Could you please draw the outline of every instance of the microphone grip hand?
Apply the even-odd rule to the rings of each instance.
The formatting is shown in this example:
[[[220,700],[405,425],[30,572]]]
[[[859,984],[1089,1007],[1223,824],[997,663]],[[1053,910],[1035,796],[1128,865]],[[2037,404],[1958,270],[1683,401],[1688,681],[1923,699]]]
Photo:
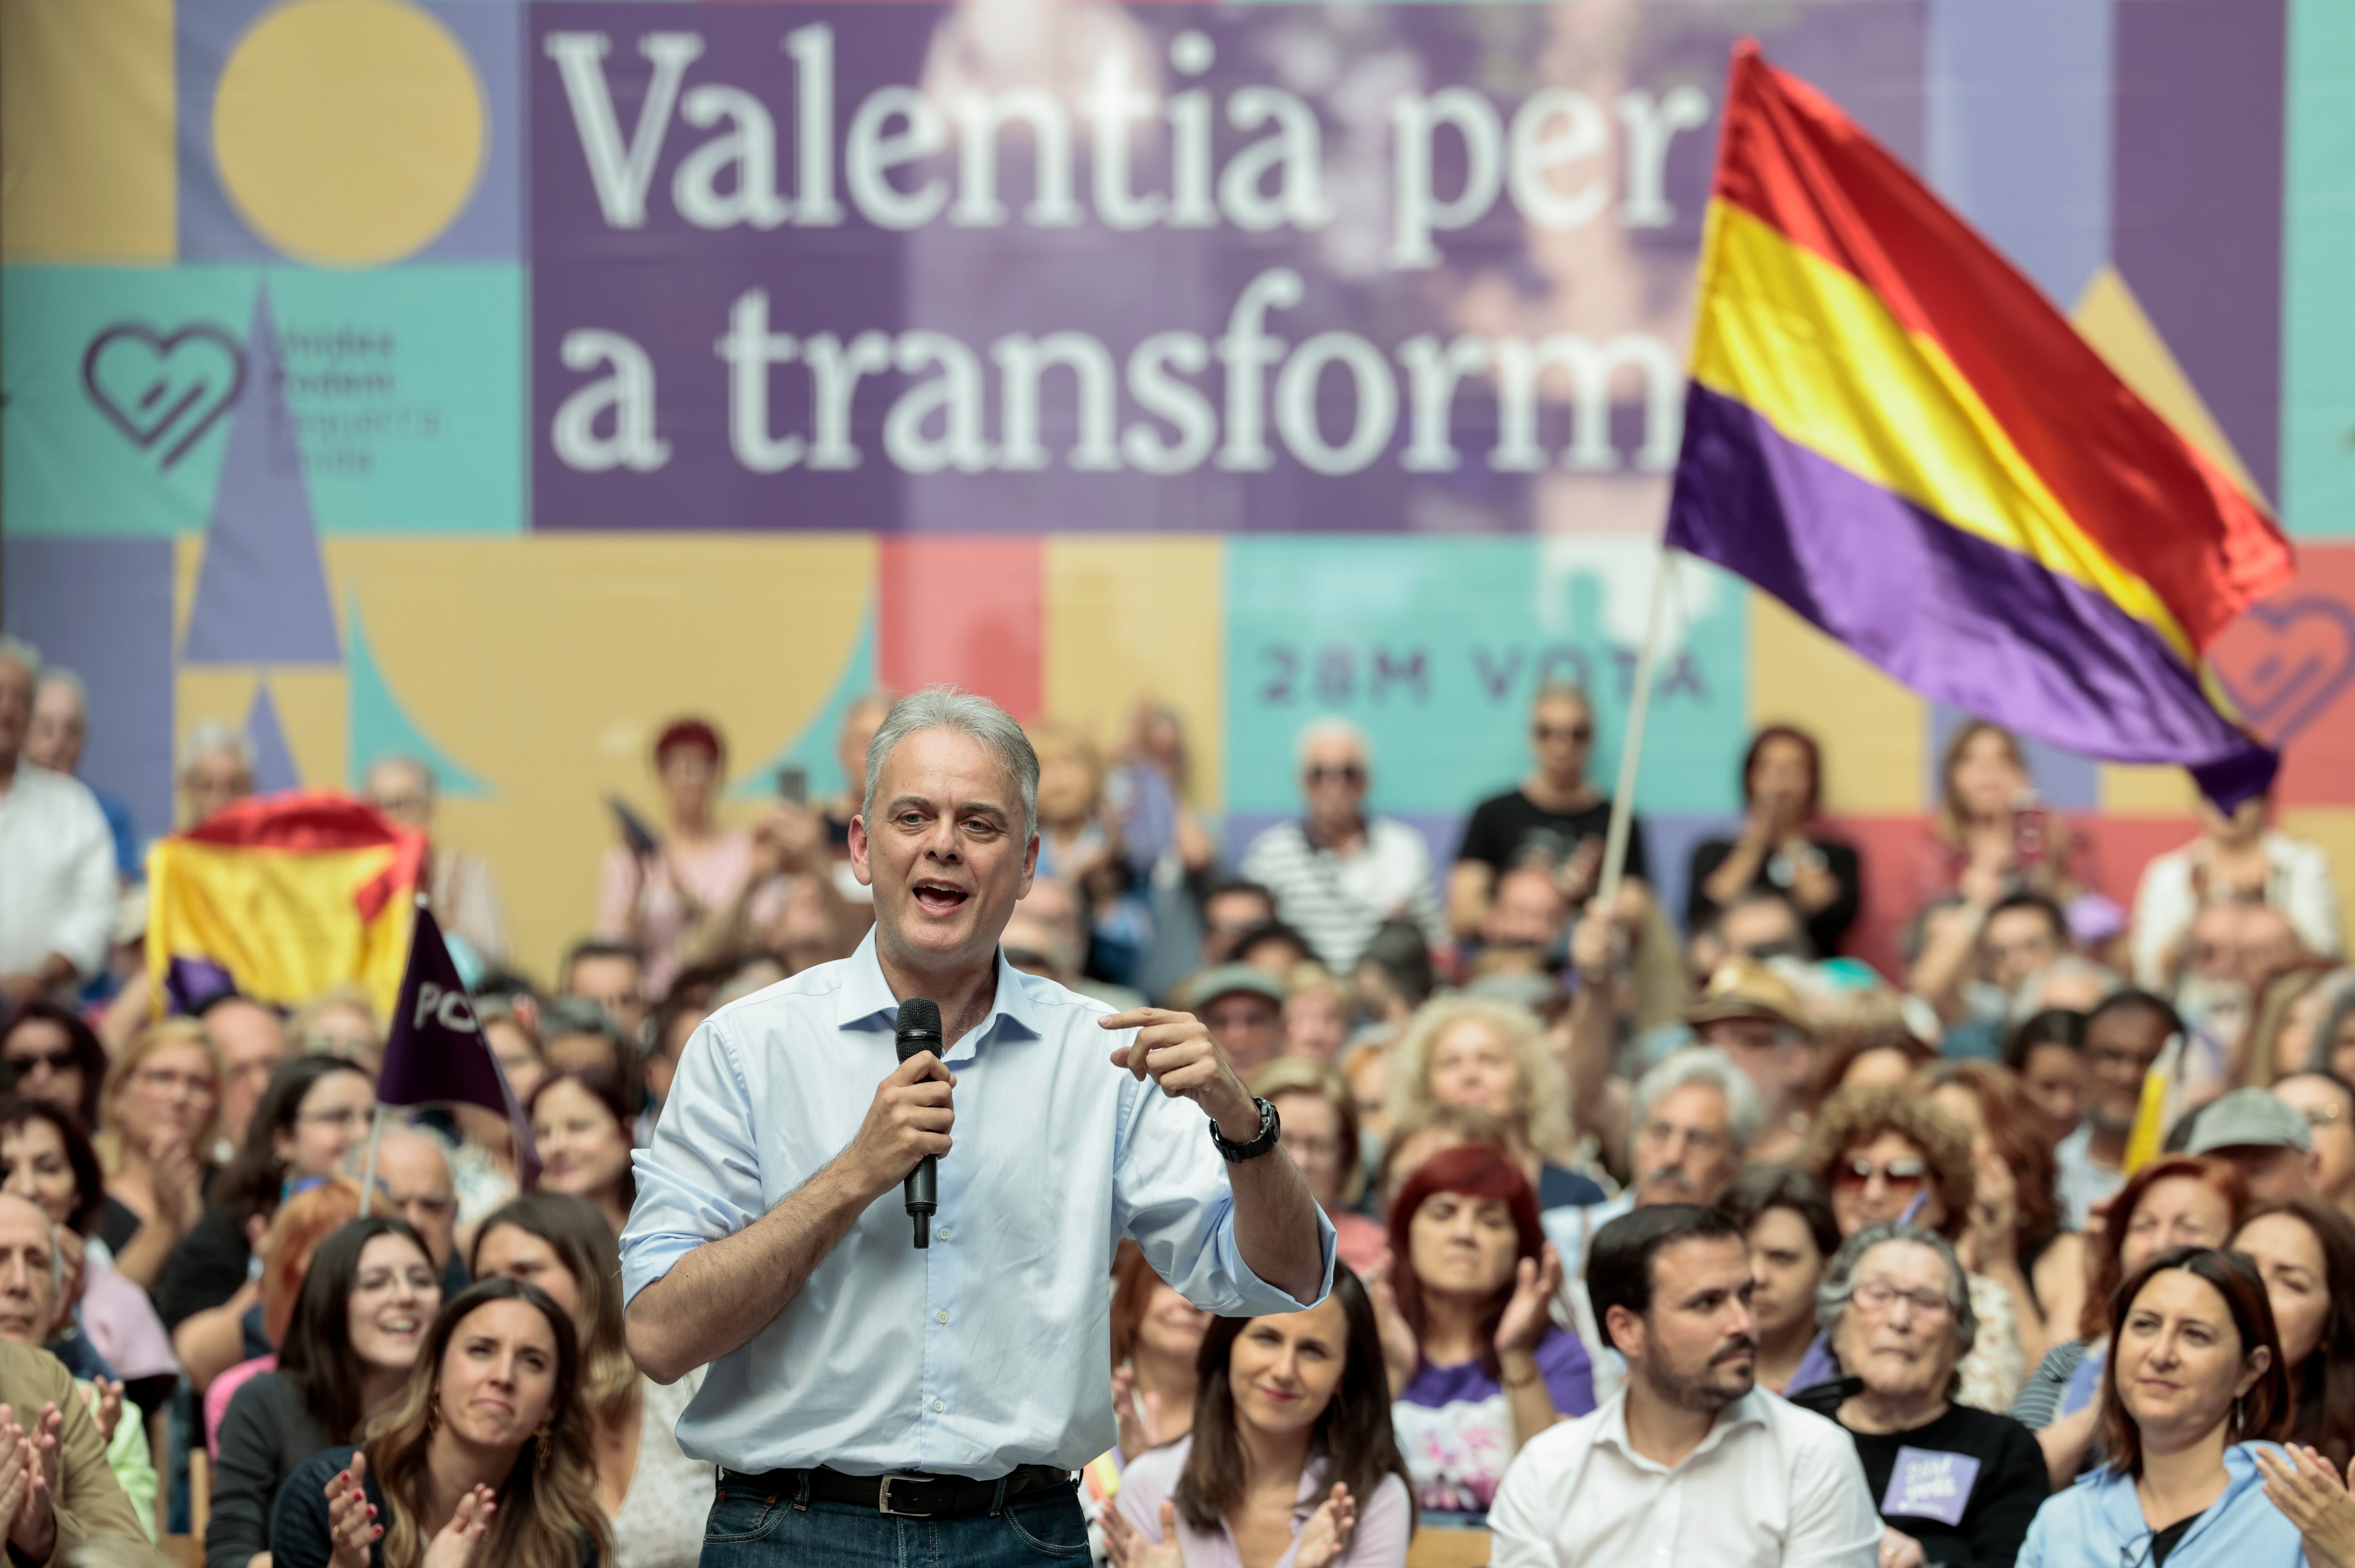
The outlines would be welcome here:
[[[879,1083],[862,1123],[842,1160],[869,1202],[897,1185],[912,1185],[918,1167],[950,1151],[954,1119],[952,1098],[954,1079],[934,1055],[926,1051],[903,1063]]]

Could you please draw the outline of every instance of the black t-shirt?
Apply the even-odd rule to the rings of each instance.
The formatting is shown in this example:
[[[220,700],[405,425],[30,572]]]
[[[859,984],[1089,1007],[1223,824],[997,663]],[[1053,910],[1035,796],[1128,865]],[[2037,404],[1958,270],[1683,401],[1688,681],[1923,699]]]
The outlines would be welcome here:
[[[1606,841],[1612,802],[1604,798],[1574,812],[1561,813],[1543,810],[1517,789],[1479,803],[1466,823],[1457,860],[1487,864],[1500,874],[1533,852],[1542,851],[1556,861],[1567,859],[1585,838]],[[1639,819],[1631,821],[1624,874],[1643,880],[1648,877],[1642,824]]]
[[[166,1330],[176,1330],[182,1320],[197,1312],[223,1305],[245,1285],[250,1275],[251,1255],[241,1221],[231,1208],[217,1204],[210,1207],[169,1254],[154,1293],[157,1313]]]
[[[1858,917],[1861,905],[1860,860],[1855,848],[1838,841],[1817,839],[1811,841],[1824,857],[1826,867],[1838,885],[1838,895],[1818,912],[1803,917],[1817,959],[1828,959],[1838,952],[1838,944]],[[1734,850],[1732,840],[1715,839],[1699,843],[1691,853],[1685,925],[1689,933],[1700,931],[1717,912],[1718,905],[1707,895],[1706,885]],[[1754,889],[1790,895],[1791,889],[1774,879],[1772,856],[1762,861],[1749,885]]]
[[[2009,1417],[1957,1405],[1934,1421],[1907,1432],[1885,1435],[1851,1433],[1876,1507],[1887,1525],[1921,1542],[1928,1563],[1948,1568],[2013,1564],[2036,1513],[2049,1495],[2049,1475],[2038,1441],[2025,1426]]]
[[[137,1235],[144,1224],[136,1213],[110,1194],[106,1199],[98,1235],[112,1255],[119,1257]]]
[[[2168,1558],[2179,1544],[2190,1527],[2202,1516],[2194,1514],[2154,1532],[2149,1548],[2151,1568],[2163,1568]]]

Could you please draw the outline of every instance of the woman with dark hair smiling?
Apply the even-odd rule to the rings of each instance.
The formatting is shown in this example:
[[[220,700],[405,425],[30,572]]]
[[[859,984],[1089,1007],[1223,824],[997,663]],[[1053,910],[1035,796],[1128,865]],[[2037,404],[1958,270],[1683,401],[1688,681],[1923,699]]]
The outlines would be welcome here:
[[[271,1548],[275,1568],[598,1568],[608,1555],[606,1525],[596,1501],[590,1422],[580,1400],[580,1356],[570,1319],[543,1292],[517,1279],[482,1280],[442,1307],[402,1387],[369,1427],[363,1447],[338,1446],[315,1455],[290,1478],[272,1513]]]
[[[199,1392],[220,1372],[248,1358],[242,1319],[261,1293],[250,1266],[254,1245],[292,1184],[337,1175],[346,1153],[365,1137],[375,1103],[374,1081],[356,1065],[334,1056],[315,1055],[290,1059],[274,1072],[250,1122],[242,1147],[215,1185],[214,1202],[172,1252],[155,1293],[159,1314],[171,1332],[184,1369]]]
[[[2047,1501],[2032,1524],[2018,1561],[2020,1568],[2115,1568],[2130,1563],[2159,1568],[2293,1568],[2333,1561],[2327,1552],[2309,1554],[2298,1527],[2266,1497],[2258,1454],[2279,1457],[2275,1442],[2288,1421],[2289,1393],[2267,1295],[2254,1267],[2240,1255],[2205,1248],[2179,1248],[2159,1255],[2126,1280],[2109,1303],[2111,1352],[2104,1382],[2101,1425],[2108,1463]]]
[[[1132,1459],[1103,1523],[1108,1556],[1118,1568],[1401,1568],[1414,1521],[1407,1469],[1391,1433],[1381,1335],[1368,1291],[1346,1266],[1337,1266],[1332,1292],[1314,1308],[1284,1316],[1212,1319],[1197,1363],[1198,1391],[1191,1433],[1178,1442]]]
[[[1859,856],[1852,846],[1819,833],[1816,822],[1821,789],[1820,749],[1813,737],[1793,726],[1775,725],[1761,729],[1749,747],[1741,774],[1746,811],[1737,838],[1705,840],[1692,851],[1688,884],[1687,930],[1698,932],[1724,906],[1750,889],[1772,890],[1788,899],[1803,919],[1817,958],[1830,958],[1862,907]]]
[[[400,1220],[378,1215],[349,1222],[321,1243],[311,1262],[273,1371],[257,1373],[238,1389],[223,1419],[205,1556],[207,1568],[246,1568],[267,1551],[270,1510],[282,1484],[316,1452],[356,1436],[371,1413],[387,1404],[408,1376],[441,1298],[439,1278],[419,1234]]]
[[[1524,1444],[1562,1417],[1582,1414],[1595,1407],[1591,1364],[1579,1336],[1550,1322],[1548,1308],[1561,1288],[1562,1266],[1541,1229],[1533,1190],[1514,1160],[1496,1148],[1468,1144],[1433,1155],[1409,1177],[1391,1212],[1388,1265],[1371,1287],[1394,1400],[1391,1417],[1421,1510],[1485,1514],[1509,1460]]]
[[[533,1096],[527,1105],[531,1129],[542,1164],[534,1192],[567,1193],[587,1199],[597,1207],[617,1236],[627,1221],[636,1190],[632,1160],[632,1116],[622,1086],[610,1075],[592,1069],[552,1074]]]
[[[26,1198],[42,1210],[53,1227],[64,1275],[80,1281],[77,1302],[60,1332],[79,1326],[81,1339],[124,1384],[126,1396],[149,1415],[162,1410],[177,1384],[179,1371],[165,1331],[146,1293],[114,1268],[105,1247],[94,1235],[107,1211],[103,1181],[96,1151],[69,1108],[44,1099],[0,1099],[0,1190]],[[91,1376],[71,1345],[61,1339],[52,1346],[78,1376]]]

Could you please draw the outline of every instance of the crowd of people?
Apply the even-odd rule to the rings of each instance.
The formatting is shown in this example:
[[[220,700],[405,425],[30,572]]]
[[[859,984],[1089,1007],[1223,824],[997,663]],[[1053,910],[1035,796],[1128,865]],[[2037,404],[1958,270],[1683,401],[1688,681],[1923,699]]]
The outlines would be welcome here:
[[[1741,823],[1694,847],[1673,908],[1640,820],[1607,867],[1613,803],[1588,777],[1596,715],[1582,691],[1554,683],[1530,704],[1529,773],[1472,810],[1455,846],[1376,813],[1372,747],[1345,720],[1311,724],[1297,746],[1301,814],[1236,844],[1197,806],[1180,722],[1146,704],[1109,754],[1074,727],[1035,726],[1037,866],[1001,937],[1006,963],[1118,1012],[1156,1004],[1190,1013],[1261,1100],[1335,1238],[1331,1293],[1306,1312],[1214,1318],[1126,1245],[1103,1290],[1116,1444],[1082,1476],[1095,1554],[1124,1568],[1399,1568],[1418,1529],[1486,1525],[1497,1564],[1579,1563],[1587,1541],[1642,1542],[1645,1561],[1987,1564],[2355,1562],[2355,991],[2327,858],[2249,802],[2149,864],[2127,909],[2086,883],[2080,837],[2037,800],[2022,747],[1994,726],[1968,724],[1947,745],[1896,974],[1842,954],[1863,913],[1863,857],[1823,819],[1818,743],[1785,726],[1757,734],[1742,764]],[[385,1022],[356,987],[282,1012],[232,992],[169,1017],[138,980],[139,826],[74,778],[88,717],[79,683],[0,639],[0,1504],[14,1554],[39,1563],[91,1536],[200,1532],[208,1568],[455,1568],[493,1553],[532,1568],[679,1568],[733,1504],[677,1433],[703,1373],[632,1358],[618,1250],[655,1131],[708,1017],[861,949],[876,911],[849,851],[889,694],[853,703],[840,732],[841,793],[772,801],[749,829],[721,824],[726,740],[700,718],[669,724],[652,748],[661,820],[620,812],[581,938],[544,985],[512,953],[491,866],[434,845],[424,880],[538,1153],[526,1160],[503,1118],[468,1107],[407,1114],[368,1151]],[[206,723],[178,758],[184,821],[234,809],[254,789],[250,744]],[[361,793],[389,818],[432,834],[432,770],[384,758]]]

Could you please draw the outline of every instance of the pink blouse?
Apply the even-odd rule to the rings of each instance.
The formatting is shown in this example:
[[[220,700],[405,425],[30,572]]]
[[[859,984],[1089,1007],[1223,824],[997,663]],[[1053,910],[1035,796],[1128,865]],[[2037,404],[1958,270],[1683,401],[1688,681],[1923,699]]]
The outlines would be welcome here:
[[[1372,1499],[1357,1499],[1358,1524],[1347,1548],[1335,1562],[1335,1568],[1404,1568],[1413,1519],[1407,1486],[1395,1475],[1385,1477]],[[1156,1544],[1161,1541],[1160,1505],[1172,1495],[1190,1449],[1191,1436],[1129,1460],[1114,1499],[1126,1521]],[[1239,1549],[1223,1520],[1214,1532],[1199,1531],[1180,1516],[1176,1526],[1185,1568],[1244,1568]],[[1294,1568],[1299,1534],[1331,1488],[1325,1457],[1315,1455],[1302,1475],[1293,1513],[1294,1542],[1271,1568]]]

